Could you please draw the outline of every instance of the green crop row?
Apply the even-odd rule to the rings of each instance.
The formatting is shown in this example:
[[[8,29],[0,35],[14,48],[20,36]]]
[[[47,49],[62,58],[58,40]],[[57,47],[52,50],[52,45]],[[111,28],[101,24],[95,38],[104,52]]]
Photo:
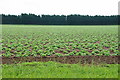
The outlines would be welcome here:
[[[14,56],[18,57],[37,56],[82,56],[90,55],[102,56],[100,55],[112,56],[119,55],[119,52],[118,47],[120,43],[118,41],[118,33],[117,26],[29,26],[27,25],[23,27],[22,25],[22,27],[19,25],[3,25],[2,34],[2,40],[0,41],[0,45],[2,45],[2,52],[1,56],[9,57]]]

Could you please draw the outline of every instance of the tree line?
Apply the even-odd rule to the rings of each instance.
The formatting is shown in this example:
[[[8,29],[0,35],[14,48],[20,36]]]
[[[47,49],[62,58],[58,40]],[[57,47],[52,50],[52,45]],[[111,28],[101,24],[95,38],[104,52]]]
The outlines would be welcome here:
[[[20,15],[8,15],[2,14],[2,24],[26,24],[41,25],[118,25],[118,15],[105,16],[95,15],[97,16],[82,15],[76,15],[78,14],[71,15],[66,15],[68,16],[64,15],[42,15],[28,14],[24,13],[23,15],[23,13]]]

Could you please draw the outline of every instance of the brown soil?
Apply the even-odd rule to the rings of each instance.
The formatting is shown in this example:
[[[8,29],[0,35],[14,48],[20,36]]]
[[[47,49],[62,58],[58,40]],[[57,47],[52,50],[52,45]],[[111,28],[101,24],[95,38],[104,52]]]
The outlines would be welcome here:
[[[103,49],[110,49],[107,47],[103,47]]]
[[[7,51],[3,50],[1,52],[2,54],[6,52]]]
[[[94,43],[97,44],[98,43],[99,45],[100,41],[98,41]]]
[[[16,51],[12,50],[9,52],[13,53]]]
[[[63,53],[63,51],[55,50],[56,53]]]
[[[88,50],[90,49],[86,50],[91,53],[93,50]]]
[[[27,57],[8,57],[10,58],[6,57],[2,57],[2,63],[5,64],[22,63],[20,62],[35,62],[33,61],[42,62],[53,61],[62,63],[73,64],[78,64],[76,63],[85,64],[93,64],[91,63],[97,64],[101,63],[114,64],[120,64],[119,57],[120,56],[66,56],[62,57],[52,56],[42,57],[38,56],[36,57],[31,56]]]
[[[78,52],[80,52],[80,50],[78,49],[74,49]]]

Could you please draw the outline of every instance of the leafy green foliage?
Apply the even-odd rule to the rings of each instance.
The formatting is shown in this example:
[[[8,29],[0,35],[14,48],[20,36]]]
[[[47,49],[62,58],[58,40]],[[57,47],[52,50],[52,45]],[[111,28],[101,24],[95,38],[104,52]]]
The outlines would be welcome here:
[[[114,56],[119,55],[118,45],[120,44],[118,41],[118,37],[117,28],[116,26],[90,26],[92,27],[84,26],[44,26],[24,26],[24,27],[20,25],[3,25],[3,38],[0,42],[0,45],[2,45],[1,50],[2,48],[2,56],[10,57],[11,56],[21,57],[34,56],[79,56],[94,55],[101,56],[101,55],[112,56],[110,55]]]

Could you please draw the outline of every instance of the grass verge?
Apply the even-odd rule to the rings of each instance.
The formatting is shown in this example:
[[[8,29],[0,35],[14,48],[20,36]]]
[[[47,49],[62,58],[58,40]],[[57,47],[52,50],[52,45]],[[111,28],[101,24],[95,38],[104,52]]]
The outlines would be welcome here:
[[[118,78],[118,64],[106,64],[92,65],[84,64],[86,65],[76,64],[64,64],[53,62],[29,62],[31,63],[25,62],[27,63],[13,64],[8,64],[10,65],[6,64],[2,65],[2,78]]]

